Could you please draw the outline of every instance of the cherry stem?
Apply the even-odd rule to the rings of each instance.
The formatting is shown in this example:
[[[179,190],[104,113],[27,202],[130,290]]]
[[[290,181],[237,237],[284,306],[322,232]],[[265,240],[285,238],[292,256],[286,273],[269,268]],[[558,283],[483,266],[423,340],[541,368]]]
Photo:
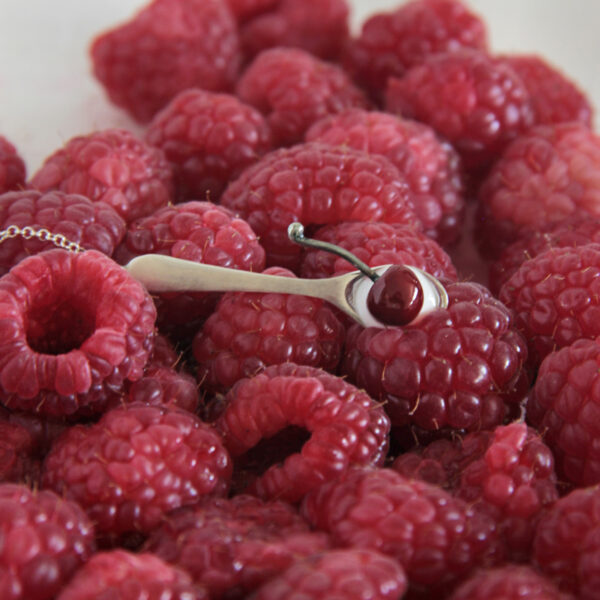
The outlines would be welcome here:
[[[326,242],[310,238],[304,237],[304,226],[298,222],[293,222],[288,227],[287,233],[290,240],[296,243],[304,246],[326,251],[334,254],[346,260],[374,282],[381,276],[353,254],[347,250],[336,245]]]

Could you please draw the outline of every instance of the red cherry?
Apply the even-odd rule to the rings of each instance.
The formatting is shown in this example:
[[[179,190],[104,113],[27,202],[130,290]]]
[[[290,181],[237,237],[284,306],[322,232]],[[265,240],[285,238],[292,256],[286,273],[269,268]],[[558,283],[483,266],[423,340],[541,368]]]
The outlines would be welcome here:
[[[382,323],[399,326],[406,325],[415,319],[423,305],[423,292],[420,282],[413,272],[403,266],[395,266],[390,268],[375,281],[369,292],[367,299],[367,306],[372,315]]]

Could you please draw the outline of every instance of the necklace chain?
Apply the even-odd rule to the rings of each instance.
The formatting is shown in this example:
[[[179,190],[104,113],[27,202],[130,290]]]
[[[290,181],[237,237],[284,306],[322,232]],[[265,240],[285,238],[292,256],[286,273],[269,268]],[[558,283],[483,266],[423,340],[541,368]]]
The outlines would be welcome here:
[[[50,242],[59,248],[72,252],[83,252],[85,249],[76,242],[71,241],[61,234],[55,234],[44,228],[35,229],[29,225],[21,228],[15,225],[11,225],[5,229],[0,231],[0,243],[12,238],[19,236],[27,240],[34,238],[43,242]]]

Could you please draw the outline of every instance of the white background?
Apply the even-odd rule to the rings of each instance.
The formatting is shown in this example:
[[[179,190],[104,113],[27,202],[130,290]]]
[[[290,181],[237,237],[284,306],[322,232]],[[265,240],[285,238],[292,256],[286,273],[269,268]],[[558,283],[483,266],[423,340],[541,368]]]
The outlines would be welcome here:
[[[0,132],[16,144],[32,173],[47,155],[73,136],[99,128],[121,126],[138,129],[123,112],[109,105],[100,86],[91,77],[87,48],[93,35],[128,18],[137,9],[145,4],[145,0],[0,0]],[[487,21],[493,50],[498,51],[538,52],[570,75],[591,98],[595,106],[600,106],[600,81],[598,65],[600,58],[600,2],[596,0],[469,0],[468,5]],[[353,8],[353,24],[356,31],[366,15],[398,6],[401,2],[397,0],[351,0]]]

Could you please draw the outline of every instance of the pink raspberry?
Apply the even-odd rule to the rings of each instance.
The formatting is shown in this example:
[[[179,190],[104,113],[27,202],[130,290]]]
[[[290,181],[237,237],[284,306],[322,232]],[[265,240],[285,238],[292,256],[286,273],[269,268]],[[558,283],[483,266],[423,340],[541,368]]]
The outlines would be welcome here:
[[[252,58],[260,52],[278,46],[296,47],[303,49],[320,58],[331,61],[338,59],[349,35],[349,27],[348,23],[350,8],[347,0],[280,0],[274,7],[241,25],[240,32],[242,47],[246,57]]]
[[[148,533],[159,525],[167,513],[182,506],[193,504],[204,495],[224,495],[227,491],[232,468],[228,454],[214,430],[190,413],[173,407],[132,404],[106,412],[97,423],[90,426],[78,425],[70,428],[54,444],[45,460],[42,478],[43,486],[79,503],[95,523],[98,534],[107,538],[120,539],[131,533]]]
[[[520,236],[572,217],[583,217],[588,219],[600,216],[598,166],[600,162],[600,138],[582,123],[575,122],[536,127],[511,143],[497,161],[479,191],[479,218],[476,230],[481,248],[488,256],[497,257],[504,248]]]
[[[360,600],[367,598],[374,600],[397,600],[403,596],[407,586],[406,576],[403,569],[396,560],[375,551],[358,549],[331,550],[297,562],[280,575],[263,585],[254,596],[255,600],[286,600],[295,596],[307,600],[322,600],[328,598],[342,598],[346,600]]]
[[[225,410],[215,424],[233,458],[243,457],[254,450],[255,460],[259,458],[260,443],[282,432],[285,440],[286,429],[300,428],[310,435],[300,450],[286,456],[276,448],[273,453],[265,456],[268,468],[254,480],[248,488],[250,492],[260,497],[298,502],[309,491],[345,472],[355,465],[380,465],[385,458],[388,446],[389,422],[382,407],[377,405],[368,395],[338,377],[317,369],[287,363],[271,367],[254,377],[239,381],[227,395]]]
[[[33,485],[37,483],[38,465],[34,455],[34,439],[26,428],[16,422],[0,421],[0,482],[25,482]]]
[[[343,369],[354,383],[384,404],[394,426],[413,424],[427,430],[437,431],[446,428],[471,431],[492,428],[500,423],[522,398],[528,387],[528,378],[523,368],[527,355],[526,341],[514,327],[511,313],[482,286],[474,283],[458,282],[445,285],[450,300],[448,308],[434,311],[414,325],[381,329],[353,326],[348,332]]]
[[[542,361],[535,384],[527,405],[527,418],[538,430],[544,432],[544,440],[553,451],[559,476],[579,486],[592,485],[600,482],[600,462],[596,451],[598,428],[596,416],[600,406],[600,346],[596,340],[581,339],[568,346],[550,354]]]
[[[561,589],[572,593],[580,600],[592,600],[597,598],[600,581],[600,550],[599,546],[600,532],[600,488],[595,486],[587,488],[574,490],[562,498],[558,500],[538,524],[534,547],[534,558],[536,565],[542,569],[546,575],[555,581]]]
[[[465,167],[474,170],[484,168],[491,163],[510,141],[527,131],[534,123],[534,116],[528,91],[521,80],[511,67],[495,60],[482,52],[464,49],[459,51],[433,55],[422,64],[410,68],[402,79],[390,78],[386,94],[386,105],[389,112],[395,113],[427,123],[441,136],[450,141],[464,160]]]
[[[240,379],[254,375],[269,365],[290,362],[322,368],[333,372],[341,359],[345,335],[345,329],[331,305],[322,300],[305,296],[269,293],[251,292],[241,293],[231,292],[224,294],[216,309],[196,335],[193,342],[193,352],[198,365],[197,377],[203,389],[213,391],[225,391]],[[266,274],[294,277],[292,273],[284,269],[274,267],[266,270]]]
[[[338,113],[347,108],[365,108],[369,105],[361,91],[353,85],[346,73],[336,65],[322,61],[305,51],[300,49],[276,47],[262,52],[253,61],[238,81],[235,91],[242,101],[255,107],[264,114],[271,128],[275,145],[282,146],[301,142],[307,129],[318,120],[328,115]]]
[[[553,248],[523,263],[519,268],[501,288],[499,299],[515,313],[515,325],[527,339],[529,364],[537,368],[545,356],[582,338],[594,339],[600,335],[600,244],[588,244],[576,247]]]
[[[578,89],[575,83],[568,79],[565,75],[537,55],[507,55],[499,58],[501,62],[508,64],[522,80],[530,95],[536,124],[548,124],[574,121],[578,121],[590,127],[593,109],[583,92]]]
[[[257,15],[273,9],[279,4],[280,0],[227,0],[227,3],[239,24],[240,24]]]
[[[188,574],[163,562],[160,558],[146,553],[134,554],[121,549],[96,554],[83,566],[77,571],[72,579],[63,589],[56,600],[97,600],[101,598],[109,598],[113,600],[167,600],[209,600],[206,590],[193,584]]]
[[[470,577],[459,585],[447,600],[571,600],[571,596],[562,592],[554,585],[552,581],[529,566],[523,565],[508,565],[491,569],[481,570]]]
[[[6,407],[53,416],[69,415],[82,411],[89,413],[102,411],[111,397],[120,395],[126,381],[135,381],[141,377],[152,347],[156,313],[152,300],[142,285],[110,259],[93,250],[80,253],[71,253],[57,249],[37,254],[22,261],[0,280],[0,400]]]
[[[229,499],[206,499],[193,506],[181,509],[170,514],[168,519],[151,534],[145,546],[146,550],[190,573],[194,579],[208,589],[212,600],[224,598],[230,600],[249,597],[251,592],[304,557],[326,550],[330,545],[328,537],[325,533],[311,532],[307,522],[289,505],[280,501],[264,502],[251,496],[239,494]]]
[[[0,229],[6,229],[10,226],[15,226],[21,229],[31,226],[36,232],[44,228],[52,234],[62,235],[70,242],[77,243],[83,248],[96,250],[110,256],[125,235],[126,227],[125,222],[112,207],[102,201],[94,202],[83,196],[54,191],[44,193],[32,190],[0,194]],[[44,242],[34,237],[27,239],[20,235],[10,239],[4,240],[0,246],[0,273],[4,274],[13,266],[26,257],[56,247],[52,242]]]
[[[246,105],[233,96],[196,89],[189,89],[180,93],[154,117],[146,133],[146,142],[163,150],[174,171],[176,187],[176,195],[179,200],[210,200],[216,203],[228,183],[239,175],[244,168],[256,162],[259,157],[271,149],[271,136],[269,127],[261,114],[255,109]]]
[[[305,498],[301,511],[315,527],[330,532],[336,544],[346,547],[376,550],[394,557],[405,570],[411,588],[431,594],[425,597],[439,597],[440,592],[463,578],[478,565],[496,564],[502,557],[493,521],[437,486],[416,480],[407,479],[391,469],[363,469],[352,469],[338,479],[325,483]]]
[[[270,153],[245,171],[224,193],[221,203],[246,219],[258,236],[267,253],[267,264],[298,269],[302,249],[287,239],[287,227],[294,221],[299,221],[305,225],[335,224],[344,221],[373,221],[404,224],[421,231],[422,225],[416,213],[410,189],[404,177],[385,157],[351,149],[310,142]]]
[[[142,142],[126,130],[109,129],[73,138],[48,158],[31,179],[31,186],[43,192],[59,190],[68,194],[81,194],[93,201],[102,201],[109,205],[127,222],[152,213],[171,202],[173,195],[172,170],[162,151]]]
[[[213,91],[227,91],[234,85],[241,63],[240,42],[235,20],[225,1],[219,0],[154,0],[129,21],[97,37],[90,48],[95,77],[103,84],[110,99],[117,105],[127,110],[133,117],[142,122],[148,121],[178,93],[188,88],[197,87]]]
[[[5,137],[0,136],[0,194],[13,190],[17,190],[25,187],[26,171],[26,166],[13,144],[8,141]]]
[[[93,525],[78,504],[60,497],[51,491],[33,491],[24,485],[0,484],[0,533],[2,540],[2,547],[0,551],[0,596],[4,600],[52,600],[69,580],[77,569],[92,555],[95,549]]]

